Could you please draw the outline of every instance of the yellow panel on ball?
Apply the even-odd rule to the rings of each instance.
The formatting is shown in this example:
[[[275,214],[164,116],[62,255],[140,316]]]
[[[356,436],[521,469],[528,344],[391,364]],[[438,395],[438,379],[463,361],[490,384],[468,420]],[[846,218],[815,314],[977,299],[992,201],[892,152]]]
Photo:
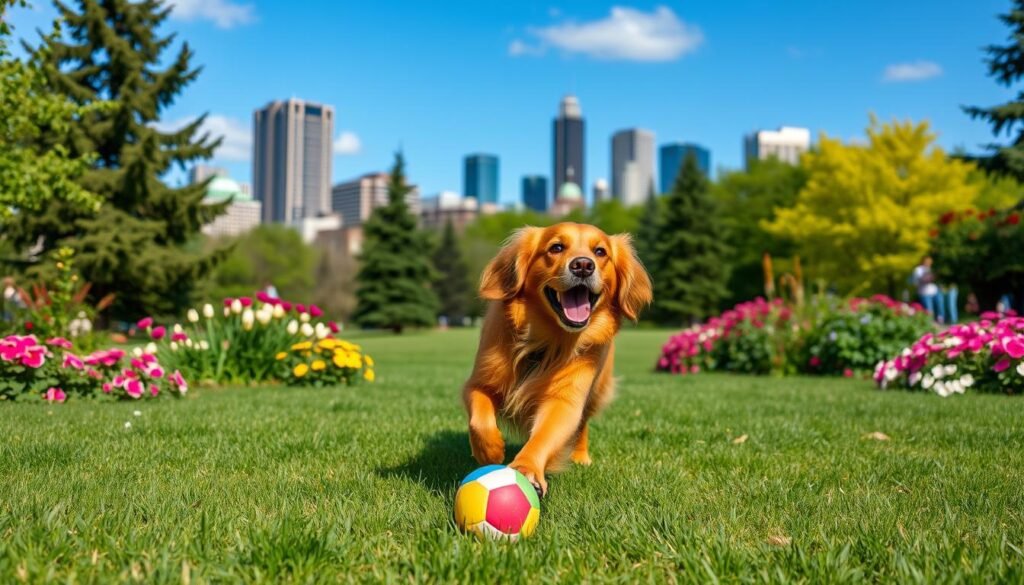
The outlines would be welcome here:
[[[478,524],[486,520],[488,491],[480,482],[472,481],[461,486],[456,495],[454,508],[456,524],[463,529]]]
[[[525,538],[531,536],[537,526],[539,519],[539,514],[540,512],[538,508],[534,507],[530,511],[520,530],[521,535]]]

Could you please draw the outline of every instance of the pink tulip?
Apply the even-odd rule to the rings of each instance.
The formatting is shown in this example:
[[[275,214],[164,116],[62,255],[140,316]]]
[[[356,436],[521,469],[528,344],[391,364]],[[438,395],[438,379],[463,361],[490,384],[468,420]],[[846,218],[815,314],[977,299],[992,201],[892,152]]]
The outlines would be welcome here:
[[[230,307],[232,304],[234,300],[233,298],[225,298],[223,301],[223,306],[226,307]]]
[[[153,329],[151,333],[151,337],[155,340],[159,340],[163,338],[166,333],[166,329],[162,326],[158,326]]]
[[[181,332],[179,333],[172,333],[171,340],[175,342],[183,342],[188,339],[187,333]]]
[[[152,317],[147,317],[140,319],[137,323],[137,327],[141,329],[147,329],[152,326],[154,321]]]
[[[309,305],[309,312],[312,318],[317,318],[323,315],[323,311],[316,305]]]
[[[298,302],[295,306],[296,310],[298,313],[302,313],[306,312],[306,308],[304,304]]]
[[[329,321],[328,326],[331,332],[335,334],[337,334],[340,330],[340,328],[337,323],[333,321]]]
[[[248,297],[242,297],[239,299],[243,307],[250,307],[253,303],[252,299]]]
[[[1006,358],[1003,358],[996,362],[996,364],[992,367],[993,371],[997,372],[1002,372],[1009,368],[1011,364],[1010,360]]]
[[[281,305],[282,307],[285,312],[289,312],[292,310],[293,306],[291,302],[285,301],[281,301]]]

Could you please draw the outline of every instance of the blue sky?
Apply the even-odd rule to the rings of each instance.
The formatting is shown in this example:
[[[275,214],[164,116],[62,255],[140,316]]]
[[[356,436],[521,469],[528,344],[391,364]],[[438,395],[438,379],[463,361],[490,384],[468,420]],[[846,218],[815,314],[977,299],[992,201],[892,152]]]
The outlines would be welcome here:
[[[618,128],[641,127],[655,131],[657,142],[693,141],[711,148],[714,168],[740,167],[742,135],[754,129],[796,125],[845,139],[861,137],[871,111],[883,119],[931,120],[943,146],[974,149],[992,139],[986,126],[961,114],[960,104],[991,104],[1005,100],[1011,93],[986,77],[981,47],[1006,39],[1006,30],[994,17],[1009,8],[1009,0],[824,2],[820,0],[606,3],[591,1],[449,1],[445,2],[178,0],[165,30],[193,46],[204,73],[164,115],[172,123],[208,112],[211,128],[227,137],[214,162],[228,167],[236,179],[249,181],[251,111],[271,100],[294,97],[331,104],[336,108],[338,148],[333,173],[336,181],[387,168],[400,145],[406,154],[409,174],[425,194],[461,189],[462,156],[471,152],[491,152],[500,156],[502,201],[517,201],[522,174],[551,174],[551,122],[562,94],[578,94],[587,122],[587,182],[609,177],[610,137]],[[11,18],[18,34],[27,34],[53,16],[53,10],[40,0],[32,10],[16,10]]]

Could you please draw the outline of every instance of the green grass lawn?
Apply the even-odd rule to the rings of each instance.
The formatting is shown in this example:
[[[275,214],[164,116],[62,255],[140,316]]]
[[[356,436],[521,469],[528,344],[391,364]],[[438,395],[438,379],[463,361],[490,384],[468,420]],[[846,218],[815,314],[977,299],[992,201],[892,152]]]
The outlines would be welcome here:
[[[136,403],[0,404],[0,583],[18,580],[187,582],[218,581],[456,581],[482,583],[547,581],[692,582],[1024,581],[1024,437],[1021,398],[976,395],[942,399],[929,395],[874,391],[865,380],[773,379],[717,375],[674,377],[650,372],[665,332],[631,330],[620,335],[617,371],[621,378],[619,398],[592,426],[593,467],[572,469],[552,479],[535,538],[514,544],[479,541],[459,534],[450,516],[456,482],[475,467],[469,452],[458,393],[475,351],[476,331],[358,337],[378,363],[378,383],[350,388],[308,389],[276,388],[197,390],[187,399]],[[890,435],[888,442],[863,437],[875,430]]]

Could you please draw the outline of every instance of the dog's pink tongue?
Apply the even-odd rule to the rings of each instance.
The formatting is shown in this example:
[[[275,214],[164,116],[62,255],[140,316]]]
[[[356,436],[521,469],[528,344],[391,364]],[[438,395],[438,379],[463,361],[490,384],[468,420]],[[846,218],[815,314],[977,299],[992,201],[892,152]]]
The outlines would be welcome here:
[[[575,287],[559,294],[559,301],[562,305],[565,316],[570,320],[577,323],[585,321],[589,318],[591,311],[591,307],[588,292],[585,287]]]

